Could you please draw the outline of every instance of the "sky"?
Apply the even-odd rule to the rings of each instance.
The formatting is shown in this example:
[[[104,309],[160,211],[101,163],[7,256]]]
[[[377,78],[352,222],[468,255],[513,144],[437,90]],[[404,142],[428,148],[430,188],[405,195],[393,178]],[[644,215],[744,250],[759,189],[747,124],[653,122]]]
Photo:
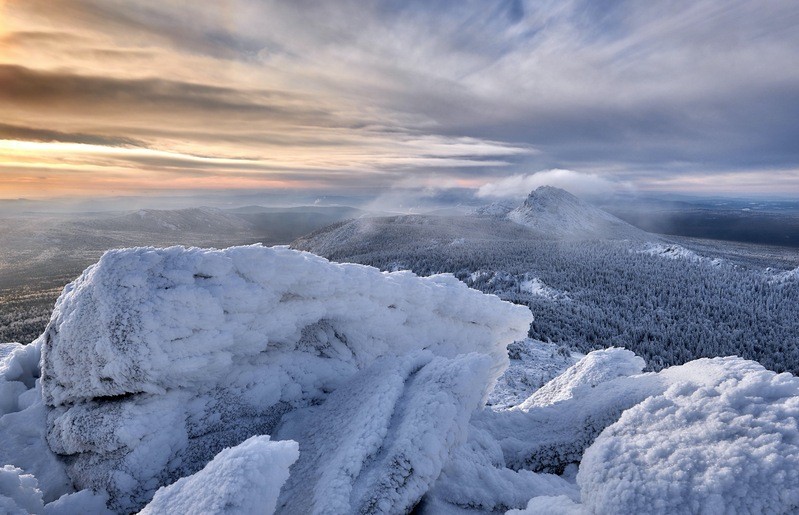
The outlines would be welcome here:
[[[799,2],[788,0],[609,1],[605,0],[519,1],[309,1],[227,0],[196,2],[169,0],[0,0],[0,198],[29,198],[171,194],[175,192],[284,191],[359,192],[466,189],[486,198],[520,195],[545,182],[587,192],[631,191],[799,197]]]

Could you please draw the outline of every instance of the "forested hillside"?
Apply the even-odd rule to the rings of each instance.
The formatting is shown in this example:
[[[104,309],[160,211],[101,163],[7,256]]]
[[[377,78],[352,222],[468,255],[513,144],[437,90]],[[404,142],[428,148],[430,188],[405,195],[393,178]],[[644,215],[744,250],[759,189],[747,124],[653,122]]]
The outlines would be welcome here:
[[[563,344],[582,352],[601,347],[623,346],[646,358],[649,368],[658,369],[701,357],[737,355],[753,359],[776,371],[799,371],[799,281],[793,276],[730,260],[708,259],[676,246],[653,247],[651,243],[623,240],[545,240],[536,233],[519,231],[517,224],[471,217],[449,220],[420,217],[399,217],[339,224],[293,243],[296,248],[308,250],[339,261],[352,261],[376,266],[385,270],[409,269],[421,275],[450,272],[473,287],[528,306],[536,316],[530,330],[530,337]]]

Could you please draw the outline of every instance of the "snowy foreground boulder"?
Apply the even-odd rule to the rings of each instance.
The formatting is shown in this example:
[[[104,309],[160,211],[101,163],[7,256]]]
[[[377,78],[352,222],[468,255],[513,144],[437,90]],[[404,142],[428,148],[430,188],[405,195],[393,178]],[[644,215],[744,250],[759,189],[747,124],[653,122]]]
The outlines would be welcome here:
[[[316,431],[304,424],[285,433],[300,443],[300,457],[281,500],[290,514],[296,506],[323,508],[307,494],[310,483],[325,503],[329,492],[349,488],[352,496],[341,500],[337,512],[349,512],[351,502],[368,511],[402,511],[412,507],[438,475],[451,447],[464,440],[469,416],[483,404],[492,384],[507,366],[506,344],[524,337],[532,317],[528,310],[471,290],[451,276],[419,278],[408,272],[384,273],[367,266],[332,263],[311,254],[284,249],[253,246],[220,251],[179,248],[111,251],[65,289],[58,302],[42,343],[41,392],[47,408],[47,444],[66,461],[69,478],[76,486],[110,493],[110,508],[123,512],[141,508],[160,487],[198,471],[224,448],[236,445],[253,435],[273,435],[286,414],[322,403],[322,415],[295,414],[321,425]],[[327,449],[349,450],[341,438],[359,434],[363,437],[346,461],[347,471],[333,470],[334,457]],[[339,476],[313,479],[318,472],[328,469]],[[369,401],[374,405],[368,412],[360,407]]]

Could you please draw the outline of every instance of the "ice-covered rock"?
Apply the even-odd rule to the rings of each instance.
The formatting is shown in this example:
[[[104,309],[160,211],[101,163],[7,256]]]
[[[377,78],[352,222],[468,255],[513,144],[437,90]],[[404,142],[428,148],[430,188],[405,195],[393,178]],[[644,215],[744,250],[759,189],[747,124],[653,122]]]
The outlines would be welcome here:
[[[408,513],[439,475],[453,448],[465,442],[470,415],[482,404],[487,392],[491,370],[490,360],[486,355],[473,353],[453,358],[435,357],[425,351],[400,358],[383,358],[331,394],[322,406],[302,409],[290,414],[278,433],[278,437],[296,439],[300,444],[300,456],[282,493],[279,511],[286,514],[301,513]]]
[[[524,337],[532,317],[528,310],[469,289],[450,275],[419,278],[408,272],[383,273],[371,267],[332,263],[313,255],[282,248],[252,246],[221,250],[140,248],[109,252],[64,290],[42,341],[42,394],[47,406],[48,443],[55,452],[68,458],[68,474],[77,487],[109,492],[113,509],[127,511],[142,507],[160,487],[198,471],[222,449],[236,445],[255,434],[272,434],[285,413],[324,402],[329,394],[381,358],[407,356],[422,350],[437,358],[396,390],[403,400],[429,391],[415,386],[425,380],[434,388],[437,374],[451,388],[466,370],[480,378],[474,390],[437,393],[449,415],[421,441],[444,452],[461,440],[462,419],[484,401],[489,388],[507,365],[506,344]],[[393,497],[409,499],[437,474],[445,458],[439,455],[424,467],[416,465],[412,479],[382,474],[377,463],[394,470],[389,462],[372,462],[353,484],[353,496],[363,505]],[[378,442],[386,457],[402,455],[397,441]],[[388,426],[399,438],[415,418],[399,419]],[[360,484],[375,484],[386,495],[358,490]],[[300,444],[325,445],[324,441],[299,438]],[[405,414],[408,408],[400,401],[394,411]],[[466,362],[460,356],[471,353],[480,354]]]
[[[297,443],[292,441],[270,441],[269,436],[253,436],[237,446],[223,450],[199,472],[158,490],[150,503],[141,511],[139,515],[179,515],[192,513],[210,515],[247,515],[256,513],[273,514],[281,487],[289,476],[289,468],[297,459],[299,454]]]
[[[507,466],[511,468],[560,473],[569,464],[579,462],[584,451],[604,428],[618,420],[622,412],[649,397],[660,393],[667,387],[667,380],[656,374],[638,374],[644,366],[644,361],[624,349],[608,349],[592,352],[547,384],[518,406],[507,410],[484,410],[474,417],[473,424],[494,436],[501,446]]]
[[[537,406],[544,406],[576,397],[589,395],[591,389],[602,383],[618,378],[640,374],[645,366],[645,361],[629,350],[617,348],[610,348],[592,352],[561,374],[537,390],[525,400],[513,409],[525,411]]]
[[[583,502],[591,513],[705,513],[709,514],[792,513],[799,511],[799,379],[787,373],[776,374],[753,362],[735,358],[701,359],[661,372],[672,384],[662,395],[654,396],[625,412],[617,422],[606,429],[585,453],[578,476]]]

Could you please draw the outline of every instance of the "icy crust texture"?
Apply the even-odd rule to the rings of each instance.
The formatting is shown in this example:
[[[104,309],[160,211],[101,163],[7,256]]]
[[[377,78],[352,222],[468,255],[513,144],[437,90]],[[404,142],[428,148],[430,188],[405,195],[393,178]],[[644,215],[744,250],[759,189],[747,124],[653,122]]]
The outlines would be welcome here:
[[[583,501],[592,513],[744,514],[753,513],[774,514],[799,512],[799,379],[787,373],[779,374],[765,370],[756,363],[735,358],[700,359],[662,372],[674,383],[661,395],[650,398],[624,413],[618,421],[605,430],[585,453],[578,476]]]
[[[273,513],[281,487],[289,476],[289,467],[298,459],[298,443],[291,441],[271,442],[269,436],[254,436],[235,447],[223,450],[199,472],[158,490],[152,501],[141,511],[139,515],[188,514],[205,514],[248,515],[258,513]]]
[[[237,247],[221,251],[177,248],[112,250],[63,291],[42,342],[42,395],[47,407],[47,441],[51,450],[68,457],[68,474],[77,487],[110,492],[112,508],[121,512],[142,508],[159,487],[198,471],[224,448],[236,445],[255,434],[273,434],[284,413],[316,404],[380,357],[388,359],[425,351],[433,361],[395,388],[397,403],[387,405],[392,417],[386,432],[404,434],[407,421],[394,415],[391,405],[405,417],[423,417],[408,410],[402,399],[429,395],[412,388],[432,367],[451,379],[441,379],[450,386],[465,384],[459,373],[479,376],[470,390],[435,394],[452,414],[424,435],[431,448],[447,449],[459,441],[465,417],[484,402],[488,390],[507,365],[506,345],[525,336],[532,317],[527,309],[469,289],[450,275],[419,278],[408,272],[383,273],[369,266],[336,264],[310,254],[281,248]],[[400,505],[433,480],[442,456],[425,468],[416,464],[411,481],[395,480],[408,490],[395,502]],[[373,484],[362,475],[354,482],[352,495],[368,505],[367,492],[358,492],[359,484]],[[401,449],[377,444],[387,456],[402,456]],[[462,363],[459,356],[474,352],[481,355]],[[309,438],[298,438],[301,447],[317,445]],[[366,427],[346,427],[369,434]]]

